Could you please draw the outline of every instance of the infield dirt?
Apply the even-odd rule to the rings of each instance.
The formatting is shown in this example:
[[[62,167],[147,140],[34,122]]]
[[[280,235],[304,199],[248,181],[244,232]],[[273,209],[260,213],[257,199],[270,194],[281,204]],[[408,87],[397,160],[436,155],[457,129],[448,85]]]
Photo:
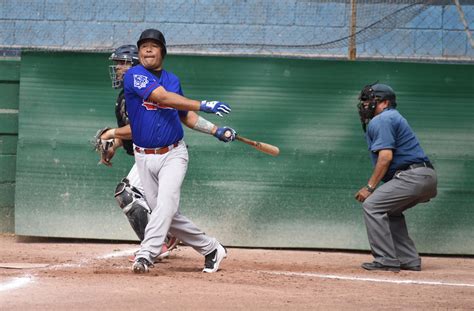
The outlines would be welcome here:
[[[423,256],[423,272],[372,272],[361,269],[360,264],[373,258],[367,253],[339,252],[308,250],[273,250],[228,248],[228,257],[222,263],[221,270],[213,274],[202,273],[203,257],[188,247],[180,246],[168,258],[155,265],[147,275],[132,274],[127,254],[139,248],[137,244],[27,238],[10,235],[0,235],[0,264],[18,266],[18,268],[0,268],[0,310],[138,310],[142,309],[189,310],[348,310],[413,309],[422,310],[445,309],[474,309],[474,258]]]

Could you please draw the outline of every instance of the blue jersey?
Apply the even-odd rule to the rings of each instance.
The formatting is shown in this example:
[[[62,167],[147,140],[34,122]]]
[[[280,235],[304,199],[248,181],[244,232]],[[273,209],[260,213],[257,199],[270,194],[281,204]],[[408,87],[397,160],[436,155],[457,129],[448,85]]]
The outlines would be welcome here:
[[[153,90],[161,86],[169,92],[173,92],[182,95],[181,85],[178,77],[171,73],[164,70],[161,71],[161,75],[156,75],[140,65],[131,68],[127,71],[124,77],[124,88],[127,111],[132,131],[133,141],[135,145],[145,148],[157,148],[170,145],[182,139],[184,135],[184,133],[179,116],[185,116],[187,112],[164,106],[149,100],[148,99]]]
[[[391,179],[396,171],[401,168],[410,164],[429,161],[413,131],[410,127],[407,121],[396,109],[388,108],[376,116],[369,122],[366,135],[368,146],[371,153],[372,161],[375,166],[378,158],[378,151],[385,149],[391,149],[393,152],[393,159],[386,174],[382,180],[386,182]]]

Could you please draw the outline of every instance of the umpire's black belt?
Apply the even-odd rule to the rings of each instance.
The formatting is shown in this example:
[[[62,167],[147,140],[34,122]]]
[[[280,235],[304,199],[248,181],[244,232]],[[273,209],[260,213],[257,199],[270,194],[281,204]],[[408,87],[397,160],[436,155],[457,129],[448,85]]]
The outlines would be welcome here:
[[[425,167],[429,168],[434,169],[433,165],[428,161],[426,162],[416,163],[403,166],[397,169],[397,171],[401,171],[418,168],[421,167]]]

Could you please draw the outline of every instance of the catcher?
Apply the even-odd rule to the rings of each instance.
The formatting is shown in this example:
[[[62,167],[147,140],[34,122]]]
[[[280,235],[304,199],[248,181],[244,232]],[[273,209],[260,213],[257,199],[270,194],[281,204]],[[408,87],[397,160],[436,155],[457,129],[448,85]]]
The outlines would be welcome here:
[[[140,241],[144,240],[144,234],[149,215],[151,211],[146,202],[144,195],[144,191],[137,172],[135,163],[127,176],[120,181],[115,190],[115,198],[118,204],[126,216],[130,224]],[[139,64],[137,47],[134,45],[122,45],[115,50],[109,58],[114,64],[109,66],[109,71],[112,82],[112,87],[120,90],[115,106],[115,113],[118,127],[129,127],[129,121],[127,113],[123,87],[123,76],[128,69],[133,66]],[[100,163],[110,167],[112,165],[111,160],[119,147],[123,147],[127,154],[133,156],[134,154],[132,141],[118,138],[106,140],[100,138],[103,133],[111,128],[104,128],[97,131],[95,138],[95,149],[100,155]],[[161,259],[168,256],[170,251],[175,248],[179,241],[168,232],[168,238],[162,248],[162,252],[158,259]]]

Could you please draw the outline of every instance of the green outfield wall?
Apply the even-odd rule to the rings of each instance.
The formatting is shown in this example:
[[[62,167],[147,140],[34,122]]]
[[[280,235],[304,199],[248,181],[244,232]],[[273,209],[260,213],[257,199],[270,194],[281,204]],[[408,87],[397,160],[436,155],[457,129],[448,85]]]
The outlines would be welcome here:
[[[368,245],[360,203],[354,200],[354,193],[366,183],[371,173],[371,164],[356,108],[358,92],[364,85],[378,80],[393,86],[398,96],[399,110],[408,120],[439,173],[439,193],[437,198],[406,212],[409,229],[421,252],[444,254],[474,254],[474,190],[472,184],[474,173],[474,65],[462,65],[262,58],[181,56],[168,55],[165,67],[180,76],[185,95],[192,98],[224,101],[231,104],[232,112],[227,118],[205,115],[211,121],[236,128],[241,135],[280,146],[280,157],[271,157],[239,142],[224,144],[210,136],[186,130],[185,139],[189,147],[190,159],[188,173],[182,189],[181,210],[205,231],[230,246],[349,249],[366,250]],[[20,71],[18,148],[16,157],[15,232],[20,235],[125,240],[136,238],[112,196],[117,182],[127,174],[134,159],[119,151],[111,169],[97,164],[98,159],[89,142],[98,128],[115,125],[114,104],[117,92],[111,88],[106,54],[54,53],[23,52]]]
[[[14,200],[17,144],[18,126],[18,111],[20,72],[20,62],[13,60],[0,60],[0,232],[13,232],[14,228]]]

